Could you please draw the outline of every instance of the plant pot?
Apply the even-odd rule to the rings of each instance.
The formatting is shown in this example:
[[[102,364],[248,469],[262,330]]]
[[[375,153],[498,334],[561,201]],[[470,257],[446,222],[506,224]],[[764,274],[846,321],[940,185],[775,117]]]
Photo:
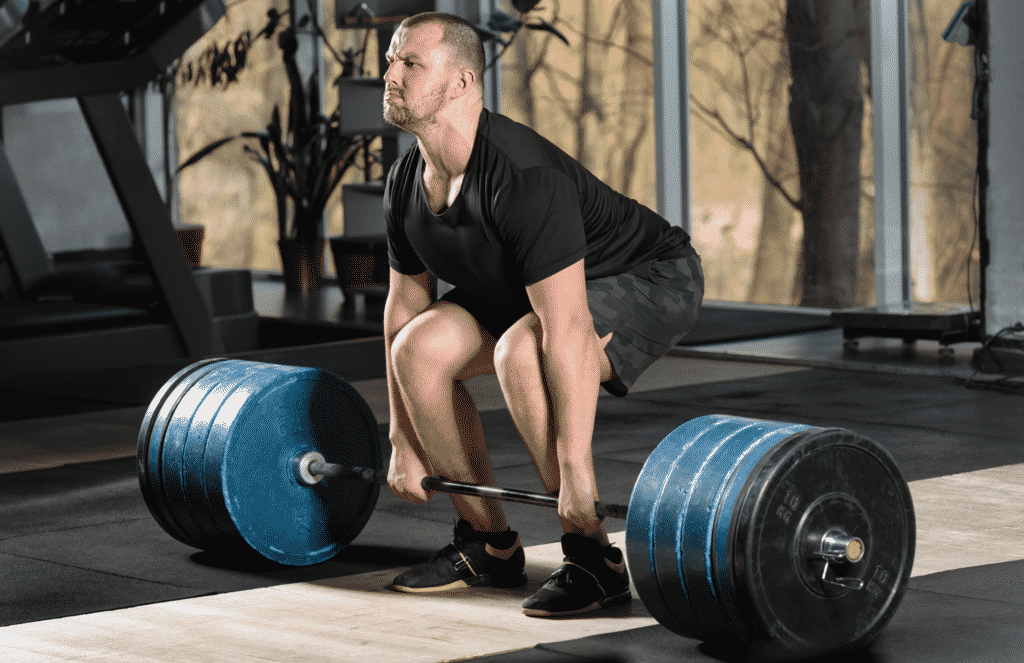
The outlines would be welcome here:
[[[190,225],[176,228],[176,234],[184,254],[191,268],[199,268],[201,261],[202,245],[205,233],[205,228],[201,225]]]
[[[188,225],[173,228],[182,251],[190,267],[194,269],[200,267],[201,263],[202,246],[205,235],[205,227],[201,225]],[[146,261],[145,253],[141,245],[133,234],[130,257],[136,261]]]
[[[332,254],[336,269],[339,287],[344,291],[354,290],[377,286],[388,286],[388,264],[386,235],[359,237],[334,236],[330,239]]]
[[[286,291],[302,291],[317,290],[323,288],[323,266],[326,241],[321,239],[310,242],[290,240],[278,240]]]

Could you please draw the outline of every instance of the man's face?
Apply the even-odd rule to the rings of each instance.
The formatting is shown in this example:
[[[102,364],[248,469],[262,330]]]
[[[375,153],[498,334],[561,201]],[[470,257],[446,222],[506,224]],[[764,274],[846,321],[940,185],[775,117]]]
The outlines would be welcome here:
[[[384,78],[386,85],[383,107],[384,118],[387,122],[408,130],[431,124],[445,104],[445,94],[449,88],[454,71],[451,65],[449,51],[441,42],[443,31],[440,25],[425,24],[411,29],[399,28],[394,35],[386,55],[389,67]]]

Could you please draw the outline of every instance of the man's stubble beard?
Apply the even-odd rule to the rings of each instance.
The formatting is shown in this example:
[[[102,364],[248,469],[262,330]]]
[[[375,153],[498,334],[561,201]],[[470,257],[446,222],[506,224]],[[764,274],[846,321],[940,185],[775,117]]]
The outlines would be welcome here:
[[[400,128],[405,129],[408,127],[411,121],[411,111],[407,108],[396,108],[394,105],[386,103],[384,106],[383,119],[387,122]]]
[[[400,107],[388,103],[384,103],[384,120],[391,124],[410,132],[419,127],[426,126],[433,123],[441,109],[442,101],[447,90],[447,86],[429,95],[430,110],[421,116],[417,117],[412,109],[407,103]],[[400,99],[406,102],[405,96],[399,95]]]

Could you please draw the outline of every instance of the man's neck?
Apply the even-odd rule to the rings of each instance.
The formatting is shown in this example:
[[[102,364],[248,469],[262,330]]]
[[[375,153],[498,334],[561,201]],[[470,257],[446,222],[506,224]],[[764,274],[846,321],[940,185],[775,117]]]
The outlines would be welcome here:
[[[472,153],[483,107],[482,100],[439,116],[430,125],[420,128],[416,133],[418,139],[420,151],[428,168],[440,177],[450,180],[464,174]]]

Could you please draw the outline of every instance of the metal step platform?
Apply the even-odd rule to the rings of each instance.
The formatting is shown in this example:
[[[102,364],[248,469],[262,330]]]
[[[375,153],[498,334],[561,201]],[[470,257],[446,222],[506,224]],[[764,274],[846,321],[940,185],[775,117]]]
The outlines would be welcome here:
[[[852,351],[858,348],[857,338],[868,337],[900,338],[909,345],[919,340],[936,340],[941,344],[940,356],[952,356],[953,352],[949,346],[956,343],[981,341],[980,323],[981,311],[973,311],[967,306],[942,303],[906,303],[880,307],[866,307],[837,310],[831,313],[831,320],[834,326],[843,328],[844,348]]]

